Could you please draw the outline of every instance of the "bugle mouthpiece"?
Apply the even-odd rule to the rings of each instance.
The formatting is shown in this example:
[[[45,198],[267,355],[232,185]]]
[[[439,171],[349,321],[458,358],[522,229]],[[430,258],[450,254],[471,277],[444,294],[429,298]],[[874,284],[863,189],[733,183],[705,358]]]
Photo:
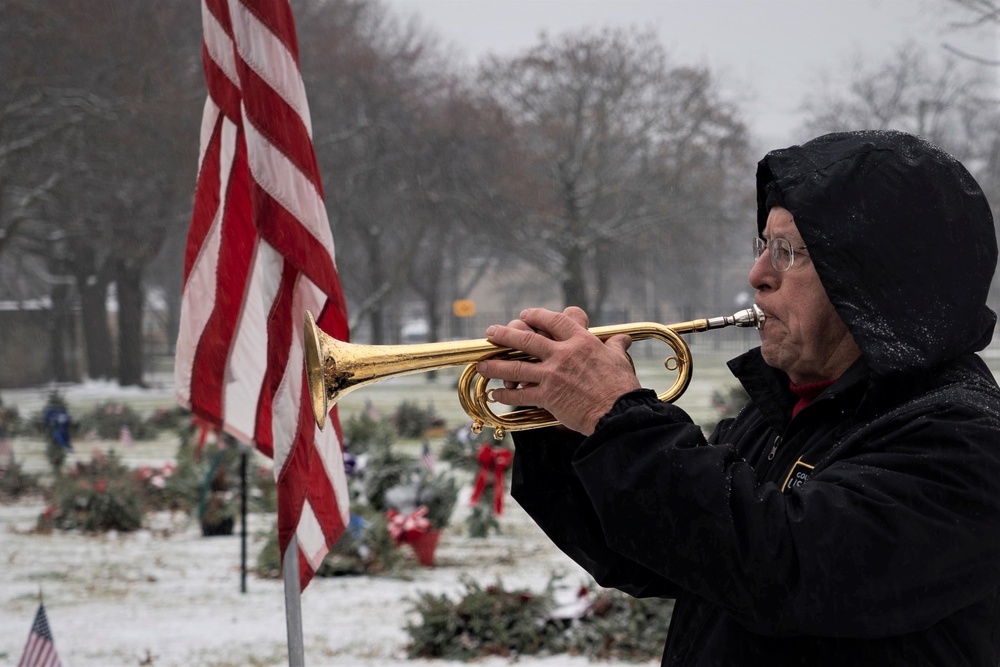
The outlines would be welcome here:
[[[713,329],[731,326],[744,327],[754,327],[760,330],[765,320],[765,314],[755,303],[752,307],[737,312],[730,316],[724,316],[707,319],[709,329]]]

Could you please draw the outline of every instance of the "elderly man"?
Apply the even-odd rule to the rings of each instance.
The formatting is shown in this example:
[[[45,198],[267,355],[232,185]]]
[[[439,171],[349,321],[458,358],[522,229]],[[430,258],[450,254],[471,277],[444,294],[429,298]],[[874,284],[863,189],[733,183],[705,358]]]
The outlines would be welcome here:
[[[686,413],[639,386],[626,355],[628,337],[600,341],[586,331],[587,317],[580,309],[523,311],[520,321],[486,331],[492,342],[527,351],[539,362],[480,361],[480,373],[505,382],[492,396],[503,403],[545,407],[566,426],[517,434],[512,493],[556,544],[591,573],[599,583],[638,596],[676,598],[663,665],[999,665],[1000,652],[1000,389],[977,353],[990,342],[996,317],[985,303],[998,256],[992,214],[980,187],[957,160],[921,139],[899,132],[862,131],[827,135],[765,156],[758,166],[758,222],[750,280],[765,316],[760,345],[729,363],[752,399],[736,418],[722,421],[707,440]]]

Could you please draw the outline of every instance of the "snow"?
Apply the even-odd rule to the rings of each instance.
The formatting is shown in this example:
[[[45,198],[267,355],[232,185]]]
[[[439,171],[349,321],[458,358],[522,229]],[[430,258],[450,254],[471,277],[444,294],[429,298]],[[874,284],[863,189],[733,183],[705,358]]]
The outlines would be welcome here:
[[[3,535],[0,545],[0,629],[0,665],[16,665],[42,592],[58,651],[67,667],[151,664],[159,667],[189,665],[287,665],[283,582],[248,575],[246,593],[240,593],[240,537],[202,538],[195,522],[183,515],[157,515],[153,526],[135,533],[89,536],[73,533],[33,534],[30,530],[44,505],[38,500],[0,507]],[[589,581],[583,571],[556,551],[516,506],[510,506],[501,519],[505,533],[484,539],[465,538],[462,524],[453,525],[443,534],[435,568],[413,567],[411,580],[383,577],[316,578],[301,597],[306,664],[365,666],[424,663],[448,666],[448,661],[411,661],[406,658],[406,621],[413,620],[412,602],[418,592],[457,594],[464,590],[461,577],[470,576],[485,584],[500,580],[507,587],[542,591],[554,572],[564,574],[567,587]],[[251,515],[248,552],[251,564],[262,546],[271,518]],[[564,655],[545,658],[521,657],[517,663],[525,666],[604,664]],[[508,659],[489,659],[476,664],[507,665]]]
[[[160,667],[203,665],[215,667],[284,665],[288,664],[283,583],[247,574],[247,593],[240,593],[240,536],[203,538],[196,521],[187,515],[163,513],[148,517],[145,528],[137,532],[93,536],[56,531],[46,536],[32,531],[45,503],[38,496],[0,507],[0,666],[17,665],[42,594],[58,652],[66,667],[149,665]],[[461,595],[465,576],[484,584],[501,581],[505,587],[542,591],[555,573],[569,590],[591,581],[584,571],[556,549],[509,496],[500,520],[502,533],[483,539],[468,538],[464,518],[472,482],[469,475],[452,524],[443,532],[434,569],[420,567],[414,560],[406,578],[363,576],[314,579],[301,598],[305,663],[309,666],[453,665],[459,662],[408,660],[406,622],[415,619],[412,607],[418,593]],[[121,389],[111,384],[89,383],[60,388],[71,407],[115,399],[146,410],[172,405],[171,386],[166,380],[151,390]],[[115,449],[129,466],[162,462],[176,451],[176,436],[168,435],[151,442],[139,441],[124,450],[109,442],[78,442],[69,462],[89,459],[92,448]],[[251,569],[273,525],[273,516],[251,514],[248,529],[248,559]],[[23,418],[42,406],[50,390],[2,391],[4,406],[17,406]],[[17,457],[31,473],[46,471],[41,441],[19,437],[13,441]],[[592,661],[585,658],[560,655],[543,658],[523,655],[516,664],[531,667],[636,664]],[[490,658],[475,662],[482,667],[511,665],[512,658]]]

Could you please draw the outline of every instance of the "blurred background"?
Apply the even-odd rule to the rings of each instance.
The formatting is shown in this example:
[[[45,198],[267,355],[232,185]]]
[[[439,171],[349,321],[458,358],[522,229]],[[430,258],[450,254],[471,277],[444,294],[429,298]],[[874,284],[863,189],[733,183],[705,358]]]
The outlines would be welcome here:
[[[895,128],[923,134],[965,162],[996,205],[1000,202],[1000,5],[994,0],[655,2],[432,0],[294,0],[300,51],[321,175],[355,342],[390,343],[480,337],[488,323],[508,321],[527,305],[582,305],[596,324],[645,320],[669,322],[730,313],[752,298],[746,283],[754,216],[753,166],[765,151],[845,128]],[[170,381],[205,90],[201,64],[201,15],[195,2],[3,0],[0,44],[0,389],[105,379],[129,387]],[[731,335],[734,354],[748,345],[743,332],[719,332],[719,346]]]

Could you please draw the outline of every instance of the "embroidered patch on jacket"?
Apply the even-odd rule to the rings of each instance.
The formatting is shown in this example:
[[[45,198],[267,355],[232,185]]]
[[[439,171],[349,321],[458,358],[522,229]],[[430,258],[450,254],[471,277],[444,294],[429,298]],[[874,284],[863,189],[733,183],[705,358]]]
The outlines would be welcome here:
[[[800,486],[808,480],[815,466],[805,463],[801,458],[794,463],[783,483],[781,488],[783,494],[794,488]]]

